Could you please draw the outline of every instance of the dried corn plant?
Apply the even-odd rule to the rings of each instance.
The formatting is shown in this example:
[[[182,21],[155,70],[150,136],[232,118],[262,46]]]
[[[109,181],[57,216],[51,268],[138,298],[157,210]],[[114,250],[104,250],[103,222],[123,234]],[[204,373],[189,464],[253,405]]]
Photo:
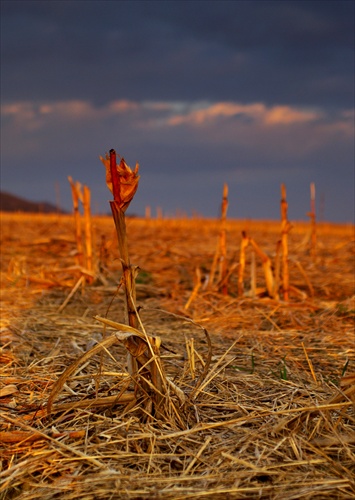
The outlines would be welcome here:
[[[85,185],[83,187],[79,181],[74,182],[71,176],[67,176],[71,186],[73,205],[75,229],[75,233],[77,249],[76,258],[78,266],[82,267],[86,272],[86,278],[90,283],[93,279],[94,267],[93,256],[92,233],[91,199],[91,193],[89,187]],[[83,242],[82,228],[80,210],[80,202],[82,203],[84,220],[84,245]]]
[[[227,281],[228,277],[227,266],[227,256],[226,233],[226,222],[228,207],[228,185],[224,183],[221,208],[220,229],[218,241],[216,250],[212,264],[209,277],[209,288],[213,288],[217,269],[218,269],[217,289],[225,295],[228,293],[228,286]]]
[[[246,249],[248,246],[250,242],[250,240],[245,231],[242,231],[242,239],[240,247],[239,269],[238,270],[238,296],[240,296],[241,297],[244,293],[244,276],[246,264]]]
[[[310,253],[313,260],[315,260],[316,256],[317,235],[316,212],[316,206],[315,199],[316,197],[315,184],[313,181],[310,185],[310,212],[307,214],[310,218],[311,226],[310,249]]]
[[[101,369],[102,367],[102,353],[119,342],[127,349],[127,370],[128,378],[123,378],[119,392],[115,397],[100,398],[96,396],[95,400],[82,401],[79,406],[83,409],[87,405],[92,406],[109,404],[125,404],[124,413],[137,409],[141,422],[151,421],[155,419],[165,420],[175,428],[185,428],[188,417],[185,413],[187,400],[185,393],[171,380],[166,376],[160,354],[161,340],[158,336],[148,335],[139,316],[136,301],[136,278],[138,274],[138,267],[131,264],[130,260],[127,235],[125,213],[137,190],[139,181],[138,164],[133,172],[123,158],[116,164],[116,152],[111,148],[109,155],[101,159],[106,169],[106,182],[108,187],[113,194],[114,199],[110,204],[117,235],[122,272],[120,284],[124,291],[125,319],[125,325],[97,315],[93,318],[102,323],[104,327],[112,329],[116,332],[105,338],[68,367],[54,385],[47,403],[47,413],[52,414],[54,402],[71,376],[85,363],[89,362],[97,353],[101,353]],[[207,330],[205,332],[209,345],[208,362],[204,364],[203,377],[207,375],[211,357],[211,346]],[[201,376],[188,397],[191,398],[203,380]],[[55,411],[60,411],[60,404]],[[193,357],[189,360],[193,364]],[[96,380],[99,381],[99,372]]]
[[[71,176],[67,176],[71,187],[73,206],[75,232],[76,250],[76,265],[72,270],[76,275],[79,271],[80,275],[70,292],[57,311],[62,312],[78,290],[84,288],[86,283],[91,284],[94,280],[96,273],[93,257],[92,230],[91,203],[91,196],[90,189],[85,184],[83,187],[79,181],[74,182]],[[80,209],[80,202],[82,203],[84,215],[84,245],[83,240],[81,217]]]
[[[116,152],[111,148],[109,156],[107,153],[105,158],[100,157],[106,169],[106,182],[108,187],[112,193],[114,198],[110,203],[112,214],[116,229],[120,257],[123,271],[122,282],[124,288],[126,300],[126,321],[132,328],[137,328],[138,322],[136,307],[135,303],[136,299],[135,281],[138,271],[137,267],[131,265],[129,256],[126,226],[125,213],[137,190],[140,176],[138,175],[139,165],[137,164],[133,172],[122,157],[118,166],[116,162]]]
[[[288,205],[286,197],[286,188],[283,183],[281,186],[281,236],[282,258],[282,284],[283,297],[286,302],[289,298],[289,265],[288,258],[289,260],[288,251],[288,234],[291,228],[291,226],[288,220]]]
[[[68,180],[70,184],[72,193],[73,208],[74,216],[75,231],[76,243],[77,247],[76,260],[78,265],[84,267],[84,252],[82,239],[82,235],[81,218],[80,213],[79,202],[83,200],[81,185],[78,181],[74,182],[71,176],[68,176]]]

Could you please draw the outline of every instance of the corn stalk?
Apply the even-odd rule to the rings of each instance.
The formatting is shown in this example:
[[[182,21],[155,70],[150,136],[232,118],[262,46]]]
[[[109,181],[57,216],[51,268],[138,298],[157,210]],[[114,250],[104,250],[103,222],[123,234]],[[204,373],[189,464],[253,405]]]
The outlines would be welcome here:
[[[267,291],[269,296],[277,300],[279,299],[278,290],[276,289],[276,285],[274,276],[272,268],[272,263],[270,258],[258,245],[251,237],[249,241],[254,250],[261,260],[265,278],[266,286]]]
[[[281,235],[282,257],[282,268],[283,290],[283,297],[285,301],[289,301],[289,276],[288,253],[288,234],[291,228],[291,226],[288,220],[288,205],[286,197],[286,188],[284,184],[281,184]]]
[[[156,414],[162,416],[164,412],[164,399],[167,393],[167,382],[164,374],[159,352],[160,342],[159,338],[150,337],[146,334],[138,316],[136,304],[136,287],[135,282],[138,272],[138,267],[131,265],[130,261],[126,228],[125,213],[138,188],[139,177],[138,173],[139,165],[137,164],[133,172],[122,157],[120,163],[116,163],[116,151],[111,149],[109,155],[106,155],[106,159],[101,158],[106,168],[106,182],[113,195],[113,201],[109,201],[116,230],[120,257],[122,268],[122,283],[125,295],[125,321],[135,333],[125,343],[128,353],[128,370],[134,383],[136,393],[140,393],[146,398],[145,409],[145,414]],[[102,322],[115,328],[115,323],[101,318],[97,318]],[[143,328],[143,333],[138,334],[138,327]]]
[[[238,274],[238,296],[243,296],[244,292],[244,275],[246,263],[246,249],[250,242],[250,240],[245,231],[242,231],[242,239],[240,249],[239,265]]]
[[[310,206],[311,210],[308,214],[310,218],[311,222],[311,249],[310,251],[312,259],[315,260],[316,256],[316,242],[317,238],[316,233],[316,218],[315,197],[315,184],[312,182],[310,185]]]
[[[74,216],[75,230],[75,234],[77,249],[76,260],[78,265],[84,267],[84,254],[82,240],[81,220],[79,206],[79,201],[82,201],[81,184],[78,182],[74,182],[71,176],[68,176],[68,179],[71,186],[73,206]]]
[[[228,207],[228,185],[224,184],[221,208],[220,228],[220,232],[219,236],[216,250],[212,264],[210,272],[209,281],[209,287],[212,288],[214,284],[215,274],[216,276],[217,264],[218,266],[218,280],[217,287],[224,295],[228,294],[227,276],[226,245],[226,219]]]

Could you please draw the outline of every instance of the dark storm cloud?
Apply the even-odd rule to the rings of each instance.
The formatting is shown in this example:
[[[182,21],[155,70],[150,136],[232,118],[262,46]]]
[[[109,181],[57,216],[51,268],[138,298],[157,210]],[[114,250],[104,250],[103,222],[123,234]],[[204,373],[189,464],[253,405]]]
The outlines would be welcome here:
[[[70,194],[66,177],[70,175],[91,187],[96,210],[106,211],[108,196],[98,156],[113,147],[133,166],[137,160],[142,164],[139,194],[131,209],[143,214],[145,204],[159,205],[171,215],[180,208],[210,216],[217,215],[223,183],[228,182],[231,196],[230,215],[241,217],[279,217],[279,186],[282,181],[288,185],[291,217],[303,218],[308,209],[309,183],[315,180],[318,192],[325,196],[327,209],[325,216],[334,220],[350,220],[353,216],[354,115],[354,3],[349,1],[138,1],[1,1],[2,188],[32,199],[43,199],[58,181],[61,186],[61,202],[70,209]]]
[[[6,1],[2,3],[3,29],[3,63],[6,73],[3,78],[3,91],[11,100],[27,94],[34,98],[82,98],[93,99],[97,102],[106,102],[121,96],[133,99],[221,99],[236,99],[240,101],[253,101],[256,97],[268,103],[331,104],[345,107],[351,105],[354,91],[349,81],[353,68],[353,26],[354,2],[271,1],[199,2],[108,2]]]

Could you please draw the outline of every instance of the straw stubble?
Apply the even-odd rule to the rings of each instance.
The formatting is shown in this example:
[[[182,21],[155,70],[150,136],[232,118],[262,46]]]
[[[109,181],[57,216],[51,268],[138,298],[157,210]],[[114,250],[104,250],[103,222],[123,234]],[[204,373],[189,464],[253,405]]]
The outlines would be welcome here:
[[[354,344],[353,256],[350,230],[318,226],[318,255],[328,272],[314,266],[301,244],[308,227],[295,225],[289,240],[289,252],[301,264],[315,293],[311,300],[292,295],[287,303],[270,298],[238,296],[238,276],[231,277],[228,296],[201,287],[187,310],[192,322],[183,321],[176,312],[186,314],[185,306],[193,288],[196,269],[213,257],[218,225],[210,222],[196,232],[196,221],[129,220],[129,235],[134,241],[131,259],[144,269],[150,281],[136,284],[139,314],[148,336],[161,339],[160,354],[173,404],[170,408],[172,418],[141,419],[143,407],[149,414],[148,397],[135,393],[126,366],[126,348],[116,336],[124,323],[124,299],[121,294],[114,296],[114,327],[107,326],[106,338],[94,316],[104,317],[117,287],[116,277],[121,265],[112,246],[107,285],[85,286],[85,295],[75,294],[61,315],[57,311],[74,279],[68,269],[75,240],[71,242],[72,220],[63,216],[53,225],[49,216],[26,218],[18,215],[3,218],[2,242],[4,251],[2,337],[7,339],[1,351],[1,388],[11,388],[1,396],[1,498],[41,499],[178,498],[264,498],[268,499],[331,498],[346,500],[355,496],[354,468],[355,454]],[[268,228],[269,239],[265,239],[265,224],[248,228],[255,241],[262,242],[263,251],[272,253],[279,230],[279,222]],[[238,241],[244,224],[226,222],[230,241]],[[294,273],[293,284],[303,290],[310,291],[303,275]],[[112,220],[101,218],[94,223],[110,235]],[[44,407],[50,393],[54,393],[50,419]],[[61,281],[62,287],[44,288],[43,282]],[[69,365],[74,365],[69,377],[56,382]],[[212,351],[204,332],[195,322],[209,329]],[[100,246],[100,234],[95,230],[93,245]],[[19,236],[15,244],[11,237],[10,227]],[[134,346],[147,340],[139,329],[139,339]],[[264,275],[256,270],[256,280],[263,283]],[[104,365],[100,368],[100,352],[104,352]],[[63,267],[54,275],[59,258]]]

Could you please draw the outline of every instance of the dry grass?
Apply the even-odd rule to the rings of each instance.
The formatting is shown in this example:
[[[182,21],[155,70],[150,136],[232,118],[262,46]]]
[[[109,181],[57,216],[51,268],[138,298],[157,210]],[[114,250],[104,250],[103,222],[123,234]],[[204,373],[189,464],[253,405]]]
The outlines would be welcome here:
[[[211,268],[220,229],[216,221],[174,221],[129,219],[128,228],[131,262],[141,267],[137,285],[137,301],[146,333],[162,338],[162,359],[168,378],[187,395],[185,403],[171,388],[171,397],[177,412],[170,421],[149,416],[142,420],[142,400],[117,401],[123,387],[129,387],[125,347],[116,343],[86,360],[68,379],[53,404],[52,414],[47,417],[46,404],[53,386],[65,369],[102,339],[114,333],[93,319],[96,314],[121,323],[124,317],[122,292],[116,293],[121,266],[111,218],[94,218],[94,249],[101,256],[99,280],[74,292],[66,305],[62,306],[83,272],[75,263],[75,237],[72,217],[32,216],[2,214],[1,230],[2,248],[1,263],[2,293],[0,374],[1,448],[0,499],[184,499],[188,498],[347,499],[355,495],[354,257],[353,228],[345,226],[318,225],[316,261],[310,256],[306,225],[296,223],[288,236],[290,285],[304,294],[290,293],[289,303],[266,298],[238,297],[238,266],[229,277],[228,296],[196,284],[196,274],[202,279]],[[228,268],[238,262],[242,230],[246,230],[264,251],[274,256],[280,232],[279,224],[226,221]],[[205,370],[209,352],[205,333],[194,324],[177,316],[184,315],[207,328],[212,340],[212,359],[206,376]],[[249,291],[251,256],[247,251],[244,290]],[[255,285],[265,287],[263,269],[258,261]],[[197,388],[202,372],[206,377]]]

